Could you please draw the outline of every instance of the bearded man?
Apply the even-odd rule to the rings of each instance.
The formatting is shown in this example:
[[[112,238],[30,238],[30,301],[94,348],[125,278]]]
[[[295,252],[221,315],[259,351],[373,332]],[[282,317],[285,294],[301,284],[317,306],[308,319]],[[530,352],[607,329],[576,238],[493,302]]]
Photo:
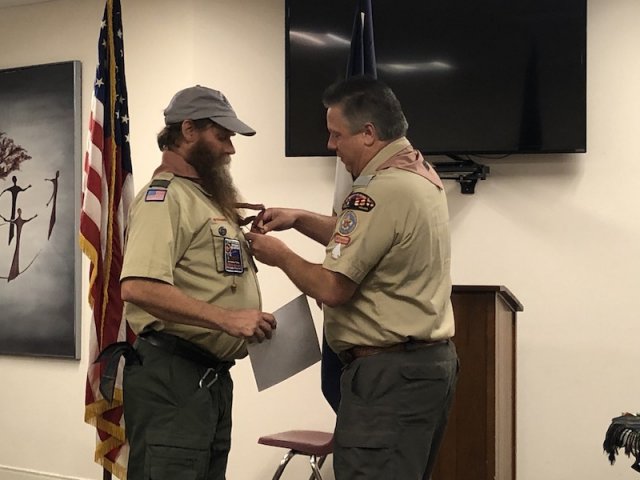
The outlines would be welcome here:
[[[237,193],[228,170],[231,155],[236,153],[231,139],[235,134],[252,135],[256,132],[239,119],[222,92],[199,86],[183,89],[175,95],[164,112],[166,126],[157,137],[163,160],[151,180],[137,196],[131,208],[121,279],[121,291],[128,323],[138,336],[134,346],[138,358],[125,366],[123,383],[126,432],[130,447],[128,479],[165,478],[224,479],[230,445],[233,382],[228,371],[236,360],[247,355],[246,342],[269,339],[276,323],[273,315],[262,311],[256,271],[239,224]]]

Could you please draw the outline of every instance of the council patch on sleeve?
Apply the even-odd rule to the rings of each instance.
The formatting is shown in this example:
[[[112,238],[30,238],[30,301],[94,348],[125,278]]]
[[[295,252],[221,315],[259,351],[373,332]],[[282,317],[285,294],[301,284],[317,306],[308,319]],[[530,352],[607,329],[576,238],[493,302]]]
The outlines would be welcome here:
[[[359,192],[354,192],[349,195],[345,200],[342,206],[343,210],[351,209],[352,210],[357,210],[367,212],[371,211],[376,205],[375,201],[369,196],[363,193]]]
[[[357,225],[357,218],[353,211],[346,211],[339,220],[338,227],[338,233],[341,235],[346,236],[354,231]]]

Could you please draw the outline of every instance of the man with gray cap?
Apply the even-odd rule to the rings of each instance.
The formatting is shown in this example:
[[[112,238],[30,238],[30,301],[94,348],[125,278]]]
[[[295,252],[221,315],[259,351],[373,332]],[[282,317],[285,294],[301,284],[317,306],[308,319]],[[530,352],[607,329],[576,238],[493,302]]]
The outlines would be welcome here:
[[[276,325],[273,315],[262,311],[255,265],[240,227],[242,220],[238,212],[237,194],[228,169],[231,155],[235,153],[231,138],[237,133],[249,136],[255,134],[254,130],[238,119],[227,99],[221,92],[197,85],[177,92],[164,112],[166,126],[157,136],[163,160],[151,180],[138,194],[130,210],[130,221],[121,277],[121,290],[127,321],[138,337],[134,346],[138,357],[125,366],[123,383],[126,432],[130,447],[128,479],[163,478],[224,479],[230,445],[232,393],[233,385],[229,371],[235,360],[247,356],[246,341],[261,341],[270,337]]]

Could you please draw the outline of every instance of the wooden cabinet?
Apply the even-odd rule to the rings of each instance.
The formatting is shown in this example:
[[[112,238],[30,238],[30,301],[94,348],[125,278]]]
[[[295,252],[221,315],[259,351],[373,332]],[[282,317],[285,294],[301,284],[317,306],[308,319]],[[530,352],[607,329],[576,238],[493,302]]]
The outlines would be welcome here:
[[[516,371],[516,313],[523,310],[523,306],[505,286],[453,286],[452,299],[456,323],[456,333],[454,339],[460,360],[460,373],[453,407],[432,480],[515,480],[515,467],[516,449],[515,445]]]

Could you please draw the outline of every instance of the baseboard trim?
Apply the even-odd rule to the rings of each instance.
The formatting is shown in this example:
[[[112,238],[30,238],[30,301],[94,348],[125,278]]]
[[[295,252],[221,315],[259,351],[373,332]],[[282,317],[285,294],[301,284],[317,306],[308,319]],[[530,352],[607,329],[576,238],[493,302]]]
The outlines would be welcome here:
[[[5,465],[0,465],[0,477],[3,480],[91,480],[80,477],[75,477],[64,475],[21,468],[13,467]]]

